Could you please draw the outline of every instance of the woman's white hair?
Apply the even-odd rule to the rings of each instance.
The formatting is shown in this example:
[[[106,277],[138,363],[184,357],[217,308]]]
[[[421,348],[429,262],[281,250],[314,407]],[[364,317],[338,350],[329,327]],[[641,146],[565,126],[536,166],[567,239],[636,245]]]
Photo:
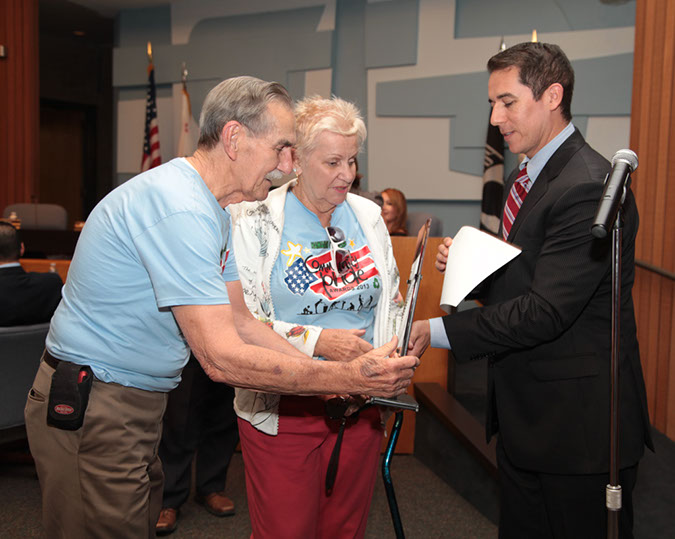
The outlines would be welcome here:
[[[315,148],[318,136],[324,131],[328,131],[346,136],[356,135],[359,151],[367,137],[367,130],[359,110],[354,104],[334,96],[328,99],[317,96],[301,99],[295,106],[296,132],[296,151],[301,156],[306,156]]]

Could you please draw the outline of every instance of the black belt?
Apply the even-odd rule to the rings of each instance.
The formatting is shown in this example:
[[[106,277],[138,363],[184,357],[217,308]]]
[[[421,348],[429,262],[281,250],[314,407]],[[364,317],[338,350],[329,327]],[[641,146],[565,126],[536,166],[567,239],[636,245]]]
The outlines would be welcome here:
[[[58,365],[62,360],[59,359],[53,356],[49,353],[47,349],[45,349],[43,356],[45,363],[46,363],[51,367],[55,369],[56,369]]]

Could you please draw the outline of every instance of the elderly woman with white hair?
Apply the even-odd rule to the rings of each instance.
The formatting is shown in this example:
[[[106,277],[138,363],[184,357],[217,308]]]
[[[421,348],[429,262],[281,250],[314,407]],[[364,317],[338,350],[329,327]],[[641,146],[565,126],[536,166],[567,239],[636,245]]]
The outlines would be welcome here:
[[[265,201],[232,205],[233,243],[247,307],[300,350],[318,360],[347,361],[392,339],[401,316],[398,272],[389,235],[377,204],[349,192],[356,173],[355,159],[366,137],[366,129],[357,107],[341,99],[312,97],[298,102],[295,109],[297,144],[293,155],[297,178],[270,193]],[[369,407],[343,418],[320,397],[279,396],[238,388],[235,401],[245,465],[249,509],[254,537],[294,538],[303,537],[363,537],[372,496],[384,427],[378,407]],[[329,401],[348,409],[347,414],[358,409],[361,399],[347,396]]]

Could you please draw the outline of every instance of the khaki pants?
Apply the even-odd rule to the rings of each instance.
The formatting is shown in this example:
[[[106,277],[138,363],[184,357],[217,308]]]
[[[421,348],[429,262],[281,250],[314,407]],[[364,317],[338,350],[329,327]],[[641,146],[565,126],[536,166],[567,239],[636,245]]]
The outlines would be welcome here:
[[[163,473],[157,453],[161,432],[161,423],[166,403],[166,393],[146,391],[94,380],[83,425],[78,431],[61,430],[46,424],[48,395],[54,369],[42,361],[27,401],[25,412],[27,430],[31,453],[34,458],[41,486],[43,523],[48,538],[139,538],[155,536],[155,526],[161,507]]]

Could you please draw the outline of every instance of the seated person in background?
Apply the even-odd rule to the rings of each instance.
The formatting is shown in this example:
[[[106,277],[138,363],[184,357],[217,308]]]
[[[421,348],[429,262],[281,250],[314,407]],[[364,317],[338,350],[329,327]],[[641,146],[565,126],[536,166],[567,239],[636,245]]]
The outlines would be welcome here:
[[[295,106],[297,143],[293,159],[298,178],[271,192],[264,202],[230,205],[233,227],[233,243],[247,307],[303,353],[333,362],[348,362],[365,352],[390,340],[400,322],[399,279],[390,239],[376,203],[348,192],[356,173],[355,159],[366,137],[366,128],[356,106],[338,98],[324,99],[316,97],[303,100]],[[342,421],[328,417],[324,398],[271,394],[236,388],[235,404],[246,474],[246,484],[253,537],[281,539],[320,537],[363,537],[376,478],[383,428],[379,408],[370,407],[346,419],[336,476],[328,473]],[[347,397],[348,413],[358,408],[362,399]],[[327,476],[336,478],[331,489]]]
[[[0,221],[0,326],[6,326],[25,325],[43,323],[49,321],[61,299],[61,290],[63,283],[59,275],[54,273],[25,272],[19,261],[24,252],[24,245],[20,240],[19,233],[12,224]]]
[[[408,232],[406,224],[407,222],[407,205],[405,195],[399,190],[393,188],[389,188],[382,191],[382,195],[384,203],[382,209],[382,217],[391,236],[406,236]]]

